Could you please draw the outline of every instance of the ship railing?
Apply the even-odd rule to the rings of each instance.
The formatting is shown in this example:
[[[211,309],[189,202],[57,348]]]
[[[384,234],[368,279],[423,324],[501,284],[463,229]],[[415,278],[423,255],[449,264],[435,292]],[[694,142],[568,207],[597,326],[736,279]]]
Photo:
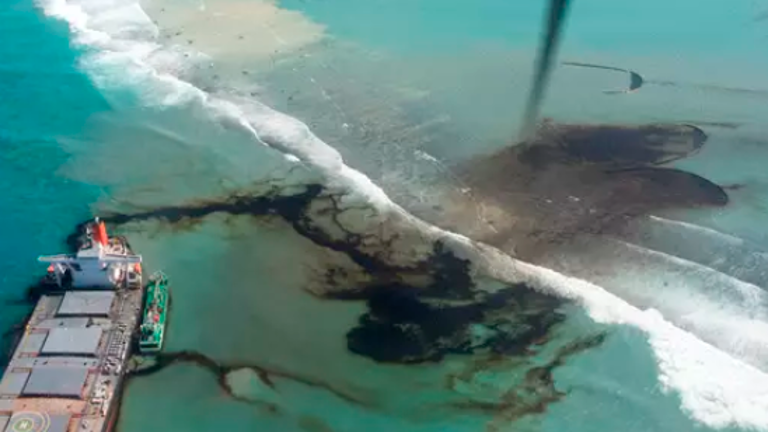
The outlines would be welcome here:
[[[168,279],[164,272],[157,270],[159,271],[156,271],[151,275],[149,280],[153,282],[159,282],[166,281],[166,283]]]
[[[98,260],[105,263],[142,263],[142,255],[129,255],[109,254],[105,254],[102,256],[98,257]],[[72,254],[60,254],[58,255],[38,256],[38,262],[53,263],[76,263],[83,260]],[[97,257],[89,258],[94,259]]]
[[[38,262],[53,263],[69,263],[76,262],[75,256],[72,254],[59,254],[57,255],[48,255],[46,256],[42,255],[37,258]]]

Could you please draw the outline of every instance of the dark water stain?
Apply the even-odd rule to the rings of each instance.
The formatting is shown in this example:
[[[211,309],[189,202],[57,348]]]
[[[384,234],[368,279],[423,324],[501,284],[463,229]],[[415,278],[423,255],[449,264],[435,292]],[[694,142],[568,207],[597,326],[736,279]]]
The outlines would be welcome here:
[[[516,153],[521,162],[531,165],[535,168],[543,167],[547,164],[573,165],[600,164],[600,170],[630,168],[649,165],[658,165],[689,156],[701,149],[707,138],[703,131],[693,126],[656,124],[637,126],[556,124],[550,121],[542,125],[538,135],[527,142],[514,146],[508,150]]]
[[[486,430],[491,431],[499,430],[510,422],[532,415],[538,415],[544,413],[548,406],[563,399],[567,395],[567,391],[559,390],[555,387],[555,382],[552,374],[555,369],[563,365],[569,357],[601,345],[607,336],[604,332],[588,337],[578,339],[558,349],[553,358],[545,363],[531,368],[525,373],[521,384],[516,385],[506,391],[495,401],[467,400],[453,403],[452,407],[462,410],[482,412],[493,416],[494,420],[487,425]],[[487,365],[480,363],[480,368],[473,371],[465,372],[463,377],[456,377],[457,382],[449,381],[450,386],[456,385],[458,381],[463,381],[471,374],[485,371]]]
[[[234,394],[227,381],[227,375],[236,371],[246,369],[255,373],[261,382],[273,391],[280,392],[273,378],[284,378],[307,386],[324,390],[349,403],[360,407],[371,408],[370,403],[341,389],[335,388],[332,384],[316,379],[268,367],[246,363],[231,363],[223,364],[197,351],[187,350],[184,351],[161,353],[154,357],[152,365],[130,372],[128,377],[137,377],[150,375],[172,365],[182,363],[192,363],[205,369],[214,375],[220,388],[230,397],[241,402],[258,405],[266,408],[271,412],[277,412],[279,408],[272,403]]]
[[[328,190],[319,184],[306,184],[301,191],[289,194],[279,184],[261,184],[228,195],[174,205],[150,208],[128,213],[104,214],[101,219],[113,226],[146,221],[156,221],[165,230],[191,229],[213,214],[254,219],[279,218],[289,224],[295,232],[320,247],[345,255],[368,275],[367,282],[318,294],[332,300],[365,301],[369,309],[345,335],[349,351],[379,362],[407,364],[439,361],[449,354],[521,359],[521,365],[532,364],[538,348],[552,340],[553,333],[564,320],[564,300],[543,294],[523,284],[510,285],[489,293],[476,285],[470,262],[455,255],[440,241],[432,241],[430,253],[405,265],[396,260],[396,235],[385,238],[377,233],[356,233],[342,222],[345,212],[363,210],[342,205],[343,194]],[[630,218],[660,209],[703,205],[722,206],[729,201],[723,189],[698,175],[659,166],[688,156],[699,150],[707,139],[703,131],[693,126],[656,124],[641,126],[592,125],[557,125],[550,123],[541,128],[537,135],[521,144],[475,160],[458,168],[457,173],[483,201],[499,203],[509,214],[528,223],[511,227],[483,240],[529,242],[526,257],[549,250],[571,235],[587,232],[599,233]],[[579,340],[561,349],[552,361],[520,370],[525,377],[522,383],[506,393],[501,403],[469,403],[471,409],[486,408],[508,420],[545,411],[546,407],[565,396],[554,388],[552,370],[561,365],[567,357],[598,345],[604,338],[598,336],[587,341]],[[365,403],[327,384],[252,365],[222,365],[199,353],[186,351],[161,355],[156,366],[142,373],[150,373],[177,362],[193,362],[215,374],[224,388],[226,373],[247,367],[257,373],[265,384],[274,386],[269,377],[280,376],[325,389],[358,406]],[[338,284],[347,269],[330,267],[323,278],[327,284]],[[80,241],[81,227],[67,239],[73,245]]]
[[[603,92],[607,94],[612,94],[629,93],[640,89],[643,85],[645,81],[643,77],[637,72],[627,69],[590,63],[576,62],[572,62],[562,62],[563,65],[577,67],[589,68],[616,71],[628,74],[630,78],[628,89],[618,90],[604,90]]]
[[[496,229],[476,239],[499,246],[513,243],[517,254],[531,261],[577,235],[599,235],[608,233],[636,217],[660,210],[706,206],[726,206],[729,197],[723,188],[698,175],[677,169],[659,166],[690,156],[701,149],[708,136],[695,126],[658,124],[634,126],[596,125],[560,125],[549,123],[543,125],[538,135],[520,144],[504,148],[490,155],[475,158],[457,167],[456,174],[470,189],[476,200],[503,209],[504,215],[488,220]]]
[[[617,67],[591,63],[567,61],[560,63],[566,66],[608,70],[630,74],[630,82],[627,89],[619,90],[604,90],[603,92],[607,94],[613,94],[628,93],[636,91],[646,84],[664,87],[687,88],[692,88],[704,91],[710,91],[728,93],[736,95],[743,95],[763,97],[768,97],[768,90],[764,89],[746,88],[730,86],[721,84],[708,84],[692,83],[672,80],[650,79],[644,78],[639,72],[628,69]],[[765,15],[768,16],[768,11]]]
[[[439,360],[447,353],[471,353],[477,350],[492,350],[523,355],[534,339],[544,338],[548,330],[562,319],[556,308],[563,300],[548,297],[522,285],[509,287],[493,295],[477,290],[471,274],[471,262],[457,257],[439,241],[433,242],[431,253],[407,266],[393,263],[395,237],[387,239],[373,238],[375,234],[362,235],[348,230],[338,218],[350,209],[339,206],[341,195],[326,192],[321,185],[307,185],[303,191],[289,195],[279,195],[279,188],[261,188],[263,194],[234,193],[220,199],[202,200],[184,205],[160,207],[131,213],[104,214],[101,219],[111,225],[154,220],[159,221],[169,228],[188,227],[201,222],[207,215],[218,214],[255,217],[280,217],[292,226],[296,232],[319,246],[344,254],[366,272],[372,282],[326,293],[325,298],[340,300],[366,300],[371,311],[361,317],[358,326],[347,333],[348,348],[353,352],[381,362],[413,363]],[[485,324],[495,336],[477,344],[471,331],[471,324]],[[345,269],[331,268],[325,278],[329,284]],[[373,251],[369,246],[371,241],[384,242]],[[76,232],[67,240],[75,244],[80,235]]]
[[[339,220],[339,216],[352,208],[340,206],[340,200],[343,195],[325,192],[323,186],[318,184],[309,184],[304,187],[304,191],[289,195],[280,195],[281,187],[275,186],[266,191],[252,192],[236,192],[221,198],[204,199],[177,206],[165,206],[132,213],[119,213],[105,214],[102,218],[105,222],[114,225],[121,225],[134,222],[157,221],[164,223],[169,229],[187,229],[203,222],[206,217],[215,214],[235,216],[266,217],[280,217],[291,225],[296,232],[321,247],[345,254],[357,264],[374,274],[382,274],[395,271],[416,271],[420,269],[399,266],[386,263],[375,253],[364,252],[361,247],[365,239],[362,235],[348,230]],[[329,207],[325,212],[333,225],[333,232],[313,222],[310,205],[319,203],[325,204]],[[384,244],[382,249],[386,249],[388,245]]]
[[[683,120],[682,123],[690,124],[700,126],[714,127],[717,128],[733,130],[737,129],[743,126],[745,124],[740,122],[724,121],[713,121],[691,120]]]
[[[726,190],[733,191],[738,191],[743,189],[747,186],[746,183],[731,183],[733,184],[722,185],[722,188]]]
[[[448,354],[496,353],[500,355],[525,357],[533,354],[534,347],[546,342],[550,333],[565,318],[559,308],[565,300],[539,293],[522,283],[491,293],[478,289],[472,276],[470,262],[455,255],[440,241],[433,242],[431,252],[405,266],[392,260],[395,238],[383,239],[375,234],[359,234],[346,229],[340,218],[347,209],[339,204],[341,195],[328,192],[321,185],[309,184],[303,191],[289,195],[280,195],[280,188],[257,188],[262,192],[237,192],[221,198],[197,201],[177,206],[165,206],[128,213],[104,214],[101,219],[112,226],[145,221],[156,221],[170,230],[193,226],[213,214],[260,218],[281,218],[293,227],[296,232],[321,247],[344,254],[367,273],[371,282],[325,293],[327,299],[367,302],[369,310],[346,335],[348,350],[379,362],[407,364],[438,361]],[[279,373],[246,365],[220,365],[197,352],[162,354],[157,366],[144,373],[152,372],[175,362],[194,362],[216,374],[223,386],[226,372],[245,367],[257,371],[264,381]],[[362,403],[326,384],[304,380],[304,384],[320,386],[353,403]],[[325,278],[331,284],[344,269],[331,268]],[[371,249],[371,241],[381,242],[380,247]],[[75,242],[79,234],[72,234],[70,241]],[[478,326],[484,330],[482,335],[476,334]],[[297,376],[279,375],[299,380]]]
[[[130,212],[103,215],[102,219],[112,226],[152,220],[168,230],[185,229],[201,223],[211,214],[250,218],[280,218],[317,246],[345,255],[368,276],[368,282],[316,294],[332,300],[365,301],[369,309],[346,334],[347,348],[354,353],[379,362],[407,364],[441,361],[448,354],[519,359],[522,365],[531,365],[542,344],[554,343],[555,330],[564,322],[564,300],[543,294],[523,284],[509,285],[491,292],[481,289],[473,278],[471,262],[455,255],[442,241],[432,241],[431,252],[404,265],[397,258],[397,235],[384,238],[378,233],[355,233],[342,220],[349,207],[342,203],[343,194],[328,190],[319,184],[306,184],[301,191],[288,194],[280,185],[259,185],[224,196]],[[686,157],[700,150],[708,137],[695,126],[658,124],[639,126],[593,125],[558,125],[549,123],[526,142],[474,160],[455,170],[483,202],[494,202],[523,224],[512,225],[482,241],[501,242],[511,239],[523,245],[526,258],[551,250],[571,235],[602,232],[631,218],[661,209],[700,206],[723,206],[729,201],[724,189],[697,175],[661,165]],[[554,388],[551,371],[572,355],[598,345],[604,338],[596,336],[587,342],[579,340],[560,350],[554,361],[522,369],[524,381],[506,394],[503,402],[490,404],[486,408],[510,419],[541,412],[565,395]],[[249,365],[220,365],[197,353],[185,352],[161,357],[160,366],[182,361],[195,362],[222,378],[228,372]],[[329,268],[322,279],[329,284],[339,284],[347,269]],[[253,368],[266,381],[277,372]],[[326,383],[314,383],[342,397],[348,397]],[[473,410],[484,406],[472,403]]]
[[[768,97],[768,90],[764,89],[736,87],[719,84],[705,84],[691,83],[669,80],[647,80],[646,83],[665,87],[684,88],[691,88],[706,91],[725,93],[738,96],[754,96],[762,98]]]
[[[370,293],[367,302],[370,311],[360,318],[358,326],[347,334],[348,347],[353,352],[367,356],[380,362],[415,363],[441,360],[446,354],[470,354],[485,352],[519,356],[531,354],[530,347],[545,340],[553,326],[563,321],[564,315],[558,311],[561,300],[538,293],[521,284],[507,288],[491,294],[479,295],[472,302],[456,303],[447,302],[442,298],[429,298],[413,287],[396,284],[377,286]],[[482,326],[485,334],[479,337],[473,333],[473,324]]]

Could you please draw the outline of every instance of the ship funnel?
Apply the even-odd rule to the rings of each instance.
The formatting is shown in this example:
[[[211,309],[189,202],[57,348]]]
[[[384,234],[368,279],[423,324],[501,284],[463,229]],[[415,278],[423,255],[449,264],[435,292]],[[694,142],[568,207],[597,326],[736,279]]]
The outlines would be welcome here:
[[[108,242],[108,237],[105,225],[103,221],[98,221],[95,226],[94,241],[95,241],[103,246],[107,246]]]

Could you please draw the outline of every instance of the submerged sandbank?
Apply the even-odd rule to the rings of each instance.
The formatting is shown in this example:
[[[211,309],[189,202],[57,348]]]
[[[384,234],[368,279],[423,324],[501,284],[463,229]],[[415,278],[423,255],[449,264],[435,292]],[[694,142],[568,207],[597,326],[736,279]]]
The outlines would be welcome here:
[[[285,54],[321,40],[324,35],[324,26],[311,21],[299,13],[279,8],[276,2],[271,0],[198,0],[197,4],[175,0],[142,0],[141,5],[161,30],[160,37],[170,43],[189,46],[207,55],[238,60],[262,60],[271,56]]]

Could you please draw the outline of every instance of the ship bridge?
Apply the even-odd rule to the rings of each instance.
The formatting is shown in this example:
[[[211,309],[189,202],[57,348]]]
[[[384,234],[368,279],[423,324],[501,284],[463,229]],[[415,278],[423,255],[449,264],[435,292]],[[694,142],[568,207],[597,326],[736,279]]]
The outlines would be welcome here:
[[[142,257],[131,253],[130,249],[122,238],[109,238],[104,223],[96,219],[94,223],[87,228],[87,238],[85,244],[74,254],[63,254],[38,257],[38,261],[50,264],[48,268],[49,275],[60,288],[90,288],[113,289],[120,286],[136,286],[141,284],[141,269]]]

